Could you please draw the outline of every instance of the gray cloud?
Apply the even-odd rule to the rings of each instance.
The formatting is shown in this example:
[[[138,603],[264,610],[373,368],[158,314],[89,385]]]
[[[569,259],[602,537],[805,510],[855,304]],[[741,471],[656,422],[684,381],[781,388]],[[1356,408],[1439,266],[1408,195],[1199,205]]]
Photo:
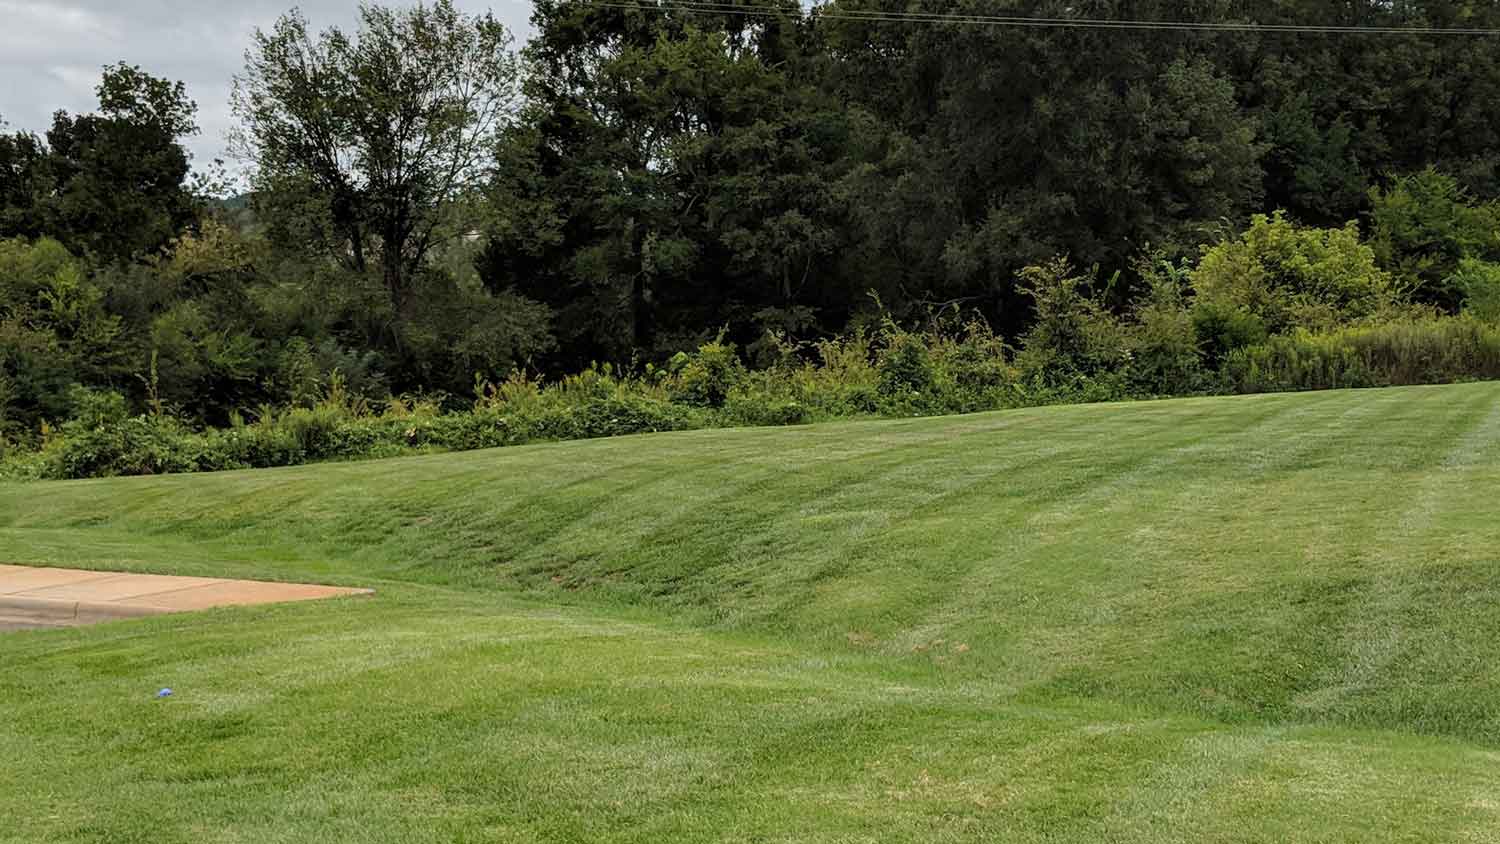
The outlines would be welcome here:
[[[102,65],[120,61],[138,64],[152,74],[183,81],[199,107],[200,134],[188,143],[200,164],[224,155],[225,135],[233,122],[228,103],[232,76],[242,68],[244,50],[255,27],[267,28],[293,5],[300,8],[313,27],[350,27],[356,19],[357,3],[346,0],[241,0],[231,3],[184,0],[0,0],[0,116],[12,129],[45,130],[55,109],[86,113],[97,106],[94,94]],[[521,40],[529,31],[530,3],[525,0],[454,0],[464,11],[481,12],[490,9]]]

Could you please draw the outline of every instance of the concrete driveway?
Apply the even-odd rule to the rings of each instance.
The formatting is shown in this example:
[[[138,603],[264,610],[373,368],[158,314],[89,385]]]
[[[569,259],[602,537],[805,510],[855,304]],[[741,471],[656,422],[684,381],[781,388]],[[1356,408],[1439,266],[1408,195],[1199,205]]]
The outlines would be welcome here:
[[[371,594],[373,590],[306,584],[144,574],[26,566],[0,565],[0,630],[79,625],[111,620],[221,607],[311,600],[350,595]]]

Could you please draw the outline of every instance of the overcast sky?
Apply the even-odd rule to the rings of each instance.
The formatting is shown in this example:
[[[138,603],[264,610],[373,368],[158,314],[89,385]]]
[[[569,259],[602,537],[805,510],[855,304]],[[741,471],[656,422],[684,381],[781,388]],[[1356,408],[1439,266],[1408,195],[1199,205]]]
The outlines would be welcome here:
[[[356,19],[357,0],[39,0],[0,0],[0,118],[13,129],[45,130],[55,109],[86,113],[98,107],[94,92],[103,65],[123,61],[140,65],[151,74],[185,82],[190,97],[198,103],[201,134],[188,142],[199,164],[224,155],[224,136],[232,121],[228,104],[232,76],[243,67],[243,53],[255,28],[268,28],[290,7],[299,7],[315,29],[336,25],[346,28]],[[529,30],[530,0],[454,0],[464,11],[481,12],[489,8],[522,41]],[[389,0],[391,5],[411,4],[409,0]]]

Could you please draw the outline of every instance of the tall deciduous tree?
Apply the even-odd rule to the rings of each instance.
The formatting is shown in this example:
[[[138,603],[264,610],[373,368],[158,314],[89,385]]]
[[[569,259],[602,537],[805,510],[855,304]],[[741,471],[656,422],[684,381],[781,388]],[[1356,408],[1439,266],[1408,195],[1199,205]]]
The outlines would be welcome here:
[[[378,271],[396,315],[413,308],[414,284],[431,252],[445,241],[462,236],[477,223],[465,209],[489,169],[496,133],[510,122],[518,92],[518,62],[510,48],[512,37],[492,15],[462,15],[449,0],[402,9],[363,4],[354,34],[332,29],[314,35],[299,12],[284,15],[269,31],[258,31],[246,56],[246,71],[236,79],[233,106],[243,125],[235,143],[255,166],[254,184],[259,200],[282,234],[317,247],[362,274],[369,266]]]
[[[100,105],[99,113],[71,117],[60,111],[47,135],[57,193],[46,203],[53,228],[78,247],[107,258],[125,258],[162,249],[196,218],[196,204],[186,183],[190,170],[190,157],[181,140],[199,131],[195,123],[196,104],[187,97],[184,84],[155,77],[135,66],[120,64],[107,67],[97,89]]]
[[[97,92],[100,106],[96,113],[76,115],[58,111],[44,141],[26,132],[0,137],[0,235],[52,236],[75,250],[110,262],[150,254],[163,248],[193,222],[198,209],[189,185],[190,157],[181,140],[197,131],[194,120],[197,106],[187,97],[183,84],[154,77],[135,66],[122,63],[105,67]]]

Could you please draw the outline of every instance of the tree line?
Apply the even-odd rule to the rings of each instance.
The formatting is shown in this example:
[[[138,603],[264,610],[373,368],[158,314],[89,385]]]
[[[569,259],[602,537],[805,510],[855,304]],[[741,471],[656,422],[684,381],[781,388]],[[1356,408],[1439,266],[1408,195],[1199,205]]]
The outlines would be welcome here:
[[[235,84],[233,148],[247,167],[248,190],[234,198],[185,152],[197,111],[184,86],[122,63],[104,68],[95,113],[57,115],[48,131],[0,134],[0,435],[21,443],[79,410],[77,387],[120,393],[128,407],[212,426],[325,397],[331,381],[359,396],[472,396],[476,384],[523,372],[559,375],[604,362],[635,372],[716,341],[750,367],[772,365],[793,345],[884,325],[914,327],[954,312],[1013,342],[1057,353],[1052,380],[1118,367],[1127,344],[1094,349],[1103,324],[1178,326],[1176,365],[1212,369],[1234,350],[1297,330],[1335,330],[1403,314],[1490,314],[1500,282],[1500,39],[1488,35],[982,26],[958,16],[997,14],[991,0],[833,0],[806,10],[794,0],[736,0],[726,3],[536,0],[531,41],[520,47],[493,15],[469,15],[440,0],[415,7],[363,6],[354,30],[317,30],[295,10],[253,37]],[[1500,7],[1470,0],[1308,2],[1216,0],[1013,0],[1003,13],[1029,17],[1406,29],[1500,27]],[[1164,373],[1157,393],[1195,388]]]

